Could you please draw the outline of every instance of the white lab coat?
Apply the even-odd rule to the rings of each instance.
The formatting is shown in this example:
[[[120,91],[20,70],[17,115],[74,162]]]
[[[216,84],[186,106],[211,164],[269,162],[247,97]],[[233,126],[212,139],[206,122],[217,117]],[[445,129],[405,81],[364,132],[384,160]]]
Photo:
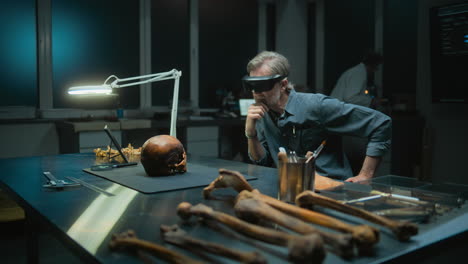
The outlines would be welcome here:
[[[361,63],[347,70],[341,75],[336,84],[330,96],[338,99],[345,102],[359,105],[363,106],[370,107],[372,101],[372,97],[368,94],[366,94],[367,84],[367,73],[365,65]]]

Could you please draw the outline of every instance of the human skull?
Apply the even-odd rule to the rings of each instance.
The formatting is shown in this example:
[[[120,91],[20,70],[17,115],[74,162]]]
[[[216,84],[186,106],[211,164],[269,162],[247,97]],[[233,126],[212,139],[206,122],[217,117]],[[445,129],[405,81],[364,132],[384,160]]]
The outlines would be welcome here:
[[[181,142],[177,138],[167,135],[159,135],[150,138],[143,144],[141,154],[141,162],[148,176],[163,176],[186,172],[186,152]]]

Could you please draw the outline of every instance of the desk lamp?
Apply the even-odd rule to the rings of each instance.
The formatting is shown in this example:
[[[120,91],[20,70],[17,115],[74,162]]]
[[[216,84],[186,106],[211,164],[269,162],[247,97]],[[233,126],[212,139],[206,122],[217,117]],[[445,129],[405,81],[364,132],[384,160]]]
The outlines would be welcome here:
[[[68,93],[71,95],[112,95],[112,90],[115,88],[121,88],[154,82],[159,81],[174,79],[175,80],[174,87],[174,92],[173,96],[171,116],[170,135],[176,138],[176,125],[178,104],[179,84],[179,80],[182,74],[181,71],[176,71],[178,70],[174,69],[170,71],[139,76],[126,78],[121,79],[114,75],[109,76],[102,85],[81,86],[77,86],[69,88]]]

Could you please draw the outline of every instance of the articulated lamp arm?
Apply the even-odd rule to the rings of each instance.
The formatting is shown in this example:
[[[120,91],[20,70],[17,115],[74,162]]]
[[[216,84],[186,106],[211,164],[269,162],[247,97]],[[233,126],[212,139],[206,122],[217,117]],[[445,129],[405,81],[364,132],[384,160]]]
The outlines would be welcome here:
[[[166,72],[152,74],[134,77],[120,79],[115,76],[109,76],[108,81],[112,77],[117,78],[109,85],[113,88],[120,88],[137,85],[160,81],[166,80],[173,79],[175,80],[174,85],[174,90],[173,95],[171,115],[170,134],[171,136],[176,137],[176,126],[178,105],[179,87],[179,81],[182,73],[174,68],[173,70]],[[140,80],[135,82],[130,82],[128,81]]]
[[[113,88],[121,88],[154,82],[166,80],[174,79],[174,88],[172,106],[171,114],[170,135],[176,137],[176,130],[177,112],[178,106],[179,86],[179,82],[182,72],[175,69],[165,72],[133,77],[125,78],[121,79],[114,75],[109,76],[102,85],[94,86],[89,86],[71,87],[68,91],[69,94],[111,94]],[[109,84],[107,83],[113,79],[115,79]]]

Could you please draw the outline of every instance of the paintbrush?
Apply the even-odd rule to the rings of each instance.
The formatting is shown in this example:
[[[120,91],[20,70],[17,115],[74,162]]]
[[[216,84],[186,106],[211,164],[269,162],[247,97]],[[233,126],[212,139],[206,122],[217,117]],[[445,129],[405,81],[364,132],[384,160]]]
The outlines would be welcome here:
[[[323,140],[321,144],[319,146],[313,153],[306,161],[306,163],[310,162],[313,158],[315,160],[318,156],[324,147],[326,143],[326,140]]]

